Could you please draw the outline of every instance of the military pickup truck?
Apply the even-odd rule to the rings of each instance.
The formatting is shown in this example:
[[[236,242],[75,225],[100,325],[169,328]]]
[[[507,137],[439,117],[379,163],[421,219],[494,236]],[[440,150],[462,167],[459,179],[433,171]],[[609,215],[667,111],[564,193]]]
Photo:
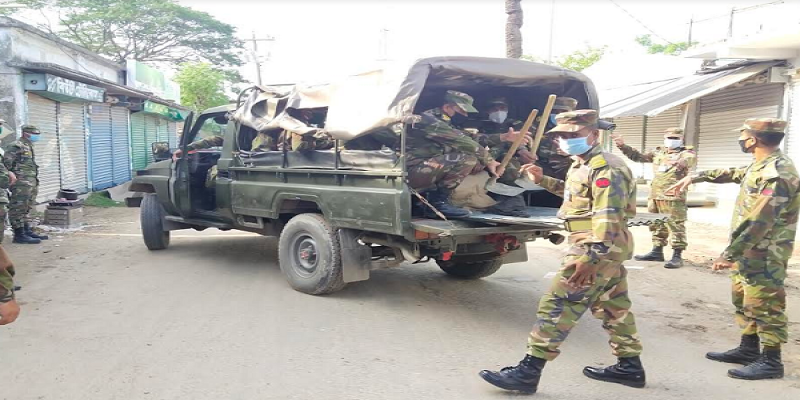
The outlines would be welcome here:
[[[549,93],[576,98],[582,108],[597,108],[597,97],[592,83],[582,74],[561,68],[519,60],[466,57],[440,57],[420,60],[396,69],[386,68],[350,77],[330,85],[252,90],[246,101],[241,97],[238,105],[213,108],[186,120],[180,142],[181,156],[173,161],[169,151],[162,151],[156,162],[137,172],[129,190],[145,194],[141,202],[141,228],[145,244],[150,251],[168,248],[171,230],[211,228],[248,231],[279,238],[279,264],[290,286],[299,291],[315,295],[339,291],[348,283],[368,279],[372,270],[396,266],[403,262],[418,263],[434,260],[445,273],[459,278],[472,279],[490,276],[504,264],[527,261],[526,242],[542,239],[560,243],[563,224],[556,216],[559,198],[543,192],[526,192],[529,218],[509,217],[478,212],[461,220],[424,219],[418,208],[424,207],[406,183],[404,134],[420,112],[440,105],[443,92],[451,88],[474,95],[478,106],[496,94],[508,97],[513,105],[509,115],[523,119],[532,108],[542,109]],[[301,151],[278,150],[252,151],[252,141],[258,132],[272,132],[297,122],[290,117],[289,109],[313,109],[325,131],[336,142],[332,149]],[[223,146],[190,152],[189,143],[212,136],[223,136]],[[216,165],[216,176],[209,179],[209,171]]]

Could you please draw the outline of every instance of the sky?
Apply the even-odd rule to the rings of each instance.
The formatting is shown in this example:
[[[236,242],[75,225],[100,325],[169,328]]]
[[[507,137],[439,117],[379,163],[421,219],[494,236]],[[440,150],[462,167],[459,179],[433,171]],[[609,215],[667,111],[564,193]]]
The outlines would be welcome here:
[[[382,57],[398,60],[437,55],[466,55],[500,57],[505,55],[504,33],[506,17],[503,0],[344,0],[340,1],[304,0],[221,1],[199,0],[178,0],[181,4],[210,13],[220,20],[236,26],[240,37],[275,37],[274,42],[258,42],[264,83],[323,81],[339,75],[367,69]],[[741,8],[774,2],[770,0],[645,1],[641,0],[523,0],[524,24],[522,29],[524,53],[543,59],[548,57],[551,13],[553,18],[553,56],[557,57],[591,46],[607,46],[610,53],[643,53],[644,49],[633,40],[636,36],[650,33],[658,43],[687,41],[689,32],[689,20],[713,19],[693,24],[693,40],[711,42],[723,39],[727,35],[731,7]],[[797,6],[798,0],[787,0],[782,4],[765,6],[735,13],[734,34],[739,35],[754,32],[760,28],[768,13],[773,24],[777,18],[798,18],[796,13],[781,12],[785,6]],[[246,78],[255,81],[255,66],[251,62],[241,70]]]

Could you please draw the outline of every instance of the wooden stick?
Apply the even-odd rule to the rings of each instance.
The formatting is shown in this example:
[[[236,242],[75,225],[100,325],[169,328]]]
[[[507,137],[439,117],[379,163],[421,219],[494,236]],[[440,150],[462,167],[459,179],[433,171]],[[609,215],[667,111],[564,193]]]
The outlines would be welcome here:
[[[530,149],[532,154],[535,155],[539,147],[549,118],[557,96],[555,94],[551,94],[548,98],[542,117],[540,120],[539,126]]]
[[[533,109],[530,114],[528,118],[524,124],[520,133],[519,137],[512,143],[511,147],[503,159],[499,168],[500,170],[505,169],[512,158],[515,154],[522,142],[527,136],[525,133],[529,130],[533,123],[538,113],[538,109]]]

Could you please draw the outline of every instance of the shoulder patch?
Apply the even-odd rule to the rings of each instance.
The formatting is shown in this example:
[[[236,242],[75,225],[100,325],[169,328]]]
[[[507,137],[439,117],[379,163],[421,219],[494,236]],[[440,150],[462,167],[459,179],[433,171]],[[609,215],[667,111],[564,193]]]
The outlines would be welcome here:
[[[761,195],[766,196],[772,196],[774,192],[773,189],[769,188],[767,188],[762,190]]]
[[[600,188],[606,188],[610,186],[611,182],[608,178],[606,178],[602,177],[604,178],[599,178],[595,180],[595,186],[599,187]]]
[[[591,159],[589,163],[589,166],[593,169],[598,169],[607,166],[608,164],[603,154],[599,154]]]

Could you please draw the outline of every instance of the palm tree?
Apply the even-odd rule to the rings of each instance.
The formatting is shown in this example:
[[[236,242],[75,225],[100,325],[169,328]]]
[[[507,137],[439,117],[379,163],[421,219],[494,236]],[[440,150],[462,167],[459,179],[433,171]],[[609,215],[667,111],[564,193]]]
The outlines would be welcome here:
[[[523,24],[523,13],[521,5],[521,0],[505,0],[505,11],[507,15],[506,30],[505,38],[506,44],[506,56],[509,58],[514,58],[519,59],[522,55],[522,34],[520,29]]]

